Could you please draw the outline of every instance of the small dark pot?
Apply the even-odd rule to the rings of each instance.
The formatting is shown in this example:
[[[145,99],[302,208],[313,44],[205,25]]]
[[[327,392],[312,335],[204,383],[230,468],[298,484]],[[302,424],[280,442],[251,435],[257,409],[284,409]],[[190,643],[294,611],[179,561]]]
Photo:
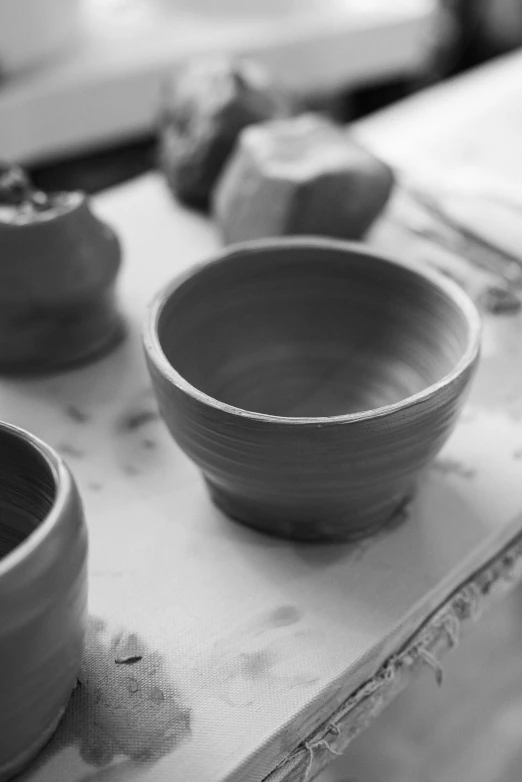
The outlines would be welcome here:
[[[122,321],[116,309],[114,289],[121,258],[119,241],[113,231],[92,213],[86,196],[80,193],[71,193],[66,207],[46,213],[31,221],[0,221],[0,371],[5,373],[36,374],[57,370],[89,361],[108,351],[120,341],[124,332]]]

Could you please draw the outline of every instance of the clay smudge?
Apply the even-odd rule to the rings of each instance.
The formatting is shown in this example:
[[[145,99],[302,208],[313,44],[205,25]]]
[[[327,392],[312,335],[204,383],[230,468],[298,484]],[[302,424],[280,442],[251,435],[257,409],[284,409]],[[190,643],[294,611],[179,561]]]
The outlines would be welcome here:
[[[454,475],[466,479],[471,479],[475,477],[477,472],[476,469],[469,467],[454,459],[447,458],[445,459],[440,459],[435,461],[433,465],[433,469],[445,476],[448,475]]]
[[[82,424],[87,423],[90,419],[90,415],[75,405],[71,404],[66,407],[65,412],[67,417],[77,422]]]
[[[156,421],[159,417],[158,411],[146,410],[139,410],[123,414],[118,420],[116,424],[116,429],[121,433],[128,434],[136,431],[150,423]]]
[[[512,457],[515,460],[522,460],[522,448],[518,448],[520,449],[517,449],[513,452]]]
[[[339,543],[337,544],[322,542],[312,544],[296,542],[292,546],[297,557],[307,565],[321,568],[326,567],[344,559],[353,544],[347,544]]]
[[[297,675],[292,678],[291,683],[292,688],[307,688],[319,682],[320,678],[319,676],[309,675]]]
[[[39,765],[67,746],[78,746],[81,758],[87,763],[97,768],[108,766],[123,755],[129,760],[119,762],[115,769],[131,760],[133,767],[152,764],[174,750],[191,736],[191,710],[186,704],[178,688],[171,680],[166,662],[160,652],[153,650],[135,633],[120,633],[111,637],[104,621],[94,616],[89,622],[81,673],[62,721],[55,735],[38,760]],[[115,664],[115,659],[140,655],[140,660],[132,665],[132,677],[126,664]]]
[[[69,443],[62,443],[57,446],[58,451],[65,456],[68,456],[72,458],[79,459],[83,458],[85,456],[85,452],[74,445]]]
[[[158,687],[154,687],[151,692],[150,697],[151,700],[157,703],[160,703],[165,700],[165,697],[163,691]]]
[[[139,685],[136,679],[131,679],[130,678],[128,687],[130,692],[133,694],[139,691]]]
[[[372,547],[375,542],[392,532],[398,529],[410,519],[412,511],[412,507],[415,496],[415,490],[411,490],[403,499],[382,527],[376,530],[373,534],[355,541],[352,545],[353,547],[352,557],[354,562],[361,562],[364,558],[366,554]]]
[[[317,673],[313,669],[313,661],[303,662],[302,657],[304,642],[309,640],[311,631],[297,629],[304,615],[295,605],[282,605],[274,609],[260,614],[245,626],[240,627],[226,639],[216,642],[210,660],[205,660],[201,676],[202,686],[214,692],[218,698],[231,707],[248,707],[256,702],[256,688],[261,685],[281,692],[310,687],[318,681]],[[288,661],[294,660],[295,665]]]
[[[126,475],[130,477],[136,477],[150,472],[154,467],[159,452],[155,432],[150,425],[159,420],[159,413],[155,410],[148,407],[134,405],[130,407],[116,419],[114,426],[118,437],[115,443],[115,455],[119,469]]]
[[[299,622],[302,617],[302,613],[294,606],[290,605],[283,605],[273,611],[268,615],[266,624],[276,628],[289,626]]]
[[[141,474],[141,472],[135,465],[129,464],[125,464],[121,467],[125,475],[133,477],[137,476]]]
[[[266,648],[255,652],[244,652],[239,655],[238,662],[238,674],[249,680],[258,680],[264,678],[269,672],[276,661],[276,656]]]
[[[388,519],[383,525],[372,531],[355,536],[348,540],[335,543],[319,542],[311,544],[298,542],[293,544],[293,549],[298,558],[302,560],[308,565],[320,568],[324,568],[349,559],[353,562],[360,562],[366,553],[377,540],[395,530],[408,521],[411,515],[411,507],[415,494],[415,490],[411,490],[400,502]]]
[[[494,315],[509,314],[515,314],[519,312],[522,306],[520,298],[512,291],[508,288],[497,286],[490,286],[485,289],[480,298],[478,303],[488,312]]]
[[[233,707],[251,706],[255,702],[255,688],[260,685],[267,686],[281,692],[302,688],[308,688],[317,682],[318,678],[312,670],[297,670],[293,672],[285,670],[289,658],[297,657],[298,653],[292,638],[288,637],[280,640],[275,640],[262,648],[249,650],[234,654],[231,650],[215,654],[211,662],[212,671],[211,678],[203,679],[205,688],[210,688],[226,704]]]
[[[103,485],[101,483],[94,481],[92,481],[87,484],[87,487],[91,490],[95,492],[99,492],[103,489]]]

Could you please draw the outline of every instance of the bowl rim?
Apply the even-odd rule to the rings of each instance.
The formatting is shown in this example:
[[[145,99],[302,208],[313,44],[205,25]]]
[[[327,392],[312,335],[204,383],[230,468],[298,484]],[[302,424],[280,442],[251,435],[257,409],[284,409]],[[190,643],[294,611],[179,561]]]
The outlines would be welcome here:
[[[47,465],[54,481],[56,494],[51,508],[47,514],[30,534],[10,552],[0,559],[0,581],[33,554],[49,536],[59,523],[63,516],[72,488],[72,478],[65,464],[59,455],[46,443],[25,429],[0,420],[0,433],[5,433],[24,442],[37,452]]]
[[[363,421],[389,415],[423,402],[451,384],[473,364],[480,352],[482,321],[477,308],[467,293],[454,281],[432,268],[419,268],[411,261],[400,259],[360,242],[317,237],[293,236],[251,240],[228,246],[207,260],[196,264],[173,278],[157,292],[148,307],[142,332],[143,341],[146,353],[160,373],[180,390],[200,403],[229,414],[261,422],[282,425],[321,426]],[[337,251],[347,254],[356,253],[374,260],[383,261],[406,269],[414,275],[421,277],[446,294],[462,313],[468,326],[468,343],[462,356],[453,369],[438,381],[422,390],[395,403],[361,411],[333,416],[281,416],[247,410],[221,401],[207,394],[186,380],[171,364],[163,351],[158,334],[158,323],[164,308],[173,294],[184,283],[209,267],[216,266],[229,259],[249,253],[284,251],[289,248],[308,250],[312,249]]]

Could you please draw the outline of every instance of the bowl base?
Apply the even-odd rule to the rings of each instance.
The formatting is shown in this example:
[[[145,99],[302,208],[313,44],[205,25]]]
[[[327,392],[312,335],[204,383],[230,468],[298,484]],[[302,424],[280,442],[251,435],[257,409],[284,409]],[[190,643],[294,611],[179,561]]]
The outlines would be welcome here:
[[[0,782],[6,782],[22,771],[40,752],[53,736],[60,722],[67,707],[67,703],[60,711],[58,715],[42,733],[37,740],[21,753],[4,765],[0,766]]]
[[[306,543],[347,543],[373,536],[384,528],[399,524],[407,518],[405,508],[412,498],[413,488],[403,492],[357,523],[346,513],[329,513],[327,509],[323,518],[296,518],[294,512],[290,518],[282,510],[278,513],[276,508],[264,511],[258,504],[232,495],[205,478],[212,502],[233,521],[270,536]]]

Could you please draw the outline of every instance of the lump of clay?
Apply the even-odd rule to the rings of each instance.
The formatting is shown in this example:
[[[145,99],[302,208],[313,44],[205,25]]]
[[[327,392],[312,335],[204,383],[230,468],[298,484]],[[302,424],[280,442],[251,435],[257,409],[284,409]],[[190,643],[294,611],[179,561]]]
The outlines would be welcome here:
[[[87,196],[79,192],[47,194],[35,189],[21,168],[0,163],[0,371],[19,374],[38,374],[83,363],[105,353],[120,341],[124,333],[124,327],[115,305],[115,283],[121,260],[120,242],[112,229],[93,215]]]
[[[229,243],[264,237],[294,234],[312,234],[351,239],[361,238],[385,206],[393,187],[394,179],[391,169],[367,151],[349,139],[345,129],[313,113],[293,118],[272,121],[247,128],[242,132],[235,151],[215,188],[213,210],[225,242]]]
[[[216,180],[232,150],[240,131],[250,124],[288,114],[288,104],[274,88],[267,73],[256,63],[249,61],[236,61],[221,57],[205,57],[188,61],[177,69],[166,88],[160,119],[159,136],[159,151],[160,165],[174,194],[182,201],[190,205],[205,208]]]

